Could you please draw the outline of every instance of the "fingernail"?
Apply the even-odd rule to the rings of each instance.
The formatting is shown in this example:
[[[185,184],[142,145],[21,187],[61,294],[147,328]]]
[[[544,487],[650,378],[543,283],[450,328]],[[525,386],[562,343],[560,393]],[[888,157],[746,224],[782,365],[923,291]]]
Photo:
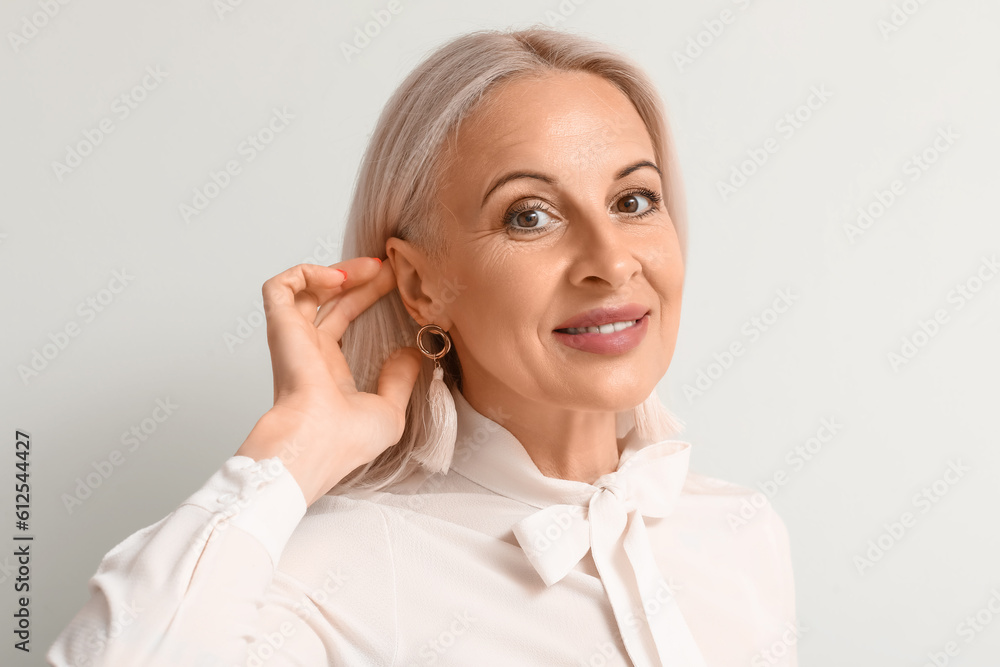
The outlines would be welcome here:
[[[379,263],[381,266],[382,260],[380,258],[376,257],[374,257]]]
[[[339,271],[344,275],[344,279],[346,280],[348,276],[346,272],[342,269],[334,269],[338,271]]]

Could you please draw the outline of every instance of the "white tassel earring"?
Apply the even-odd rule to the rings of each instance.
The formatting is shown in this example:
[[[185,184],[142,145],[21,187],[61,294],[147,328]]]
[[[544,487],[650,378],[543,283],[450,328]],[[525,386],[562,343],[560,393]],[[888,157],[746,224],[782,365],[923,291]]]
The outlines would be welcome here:
[[[443,379],[443,368],[438,360],[449,352],[451,348],[450,336],[437,324],[427,324],[418,331],[416,338],[418,348],[424,356],[435,361],[432,381],[429,386],[427,398],[431,418],[429,426],[425,423],[425,433],[427,437],[425,444],[414,451],[413,456],[420,464],[433,473],[447,473],[450,467],[457,437],[457,413],[453,397]],[[422,342],[422,335],[427,331],[440,335],[443,340],[443,348],[435,353],[428,350]]]
[[[636,433],[643,439],[655,442],[666,439],[673,435],[680,433],[684,427],[684,423],[663,405],[655,389],[644,402],[632,409]]]

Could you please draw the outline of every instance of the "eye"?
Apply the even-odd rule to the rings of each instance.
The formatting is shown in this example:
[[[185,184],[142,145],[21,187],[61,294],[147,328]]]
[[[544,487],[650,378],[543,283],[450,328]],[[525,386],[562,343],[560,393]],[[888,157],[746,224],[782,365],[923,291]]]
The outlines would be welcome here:
[[[627,193],[620,198],[617,202],[616,207],[617,212],[632,214],[640,217],[656,210],[656,205],[660,199],[659,195],[649,190],[640,189],[636,191]]]
[[[536,202],[529,201],[518,205],[509,210],[504,218],[504,225],[519,233],[526,233],[539,232],[545,229],[551,221],[549,214]]]

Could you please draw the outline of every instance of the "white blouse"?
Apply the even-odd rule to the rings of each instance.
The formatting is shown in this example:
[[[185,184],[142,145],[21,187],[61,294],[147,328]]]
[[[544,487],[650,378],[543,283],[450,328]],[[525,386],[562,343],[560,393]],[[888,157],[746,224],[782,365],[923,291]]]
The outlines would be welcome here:
[[[350,491],[324,496],[307,509],[302,490],[277,457],[258,462],[235,455],[172,514],[133,534],[106,554],[90,583],[91,597],[47,651],[48,664],[57,666],[140,665],[145,667],[370,665],[401,667],[425,665],[743,667],[797,667],[796,646],[803,628],[797,626],[787,529],[763,495],[744,487],[688,472],[690,444],[681,441],[643,442],[631,430],[623,440],[619,468],[590,484],[543,476],[513,434],[471,407],[458,390],[452,390],[460,422],[454,459],[448,474],[429,474],[421,469],[382,492]]]

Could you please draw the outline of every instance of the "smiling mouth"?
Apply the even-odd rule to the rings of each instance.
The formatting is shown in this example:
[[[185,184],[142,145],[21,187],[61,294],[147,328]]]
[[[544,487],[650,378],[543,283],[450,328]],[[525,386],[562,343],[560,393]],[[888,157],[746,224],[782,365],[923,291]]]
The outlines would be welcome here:
[[[599,334],[610,334],[616,332],[621,331],[636,325],[642,318],[636,320],[631,320],[609,323],[598,326],[592,326],[580,328],[572,328],[555,329],[556,332],[575,335],[590,333]]]

